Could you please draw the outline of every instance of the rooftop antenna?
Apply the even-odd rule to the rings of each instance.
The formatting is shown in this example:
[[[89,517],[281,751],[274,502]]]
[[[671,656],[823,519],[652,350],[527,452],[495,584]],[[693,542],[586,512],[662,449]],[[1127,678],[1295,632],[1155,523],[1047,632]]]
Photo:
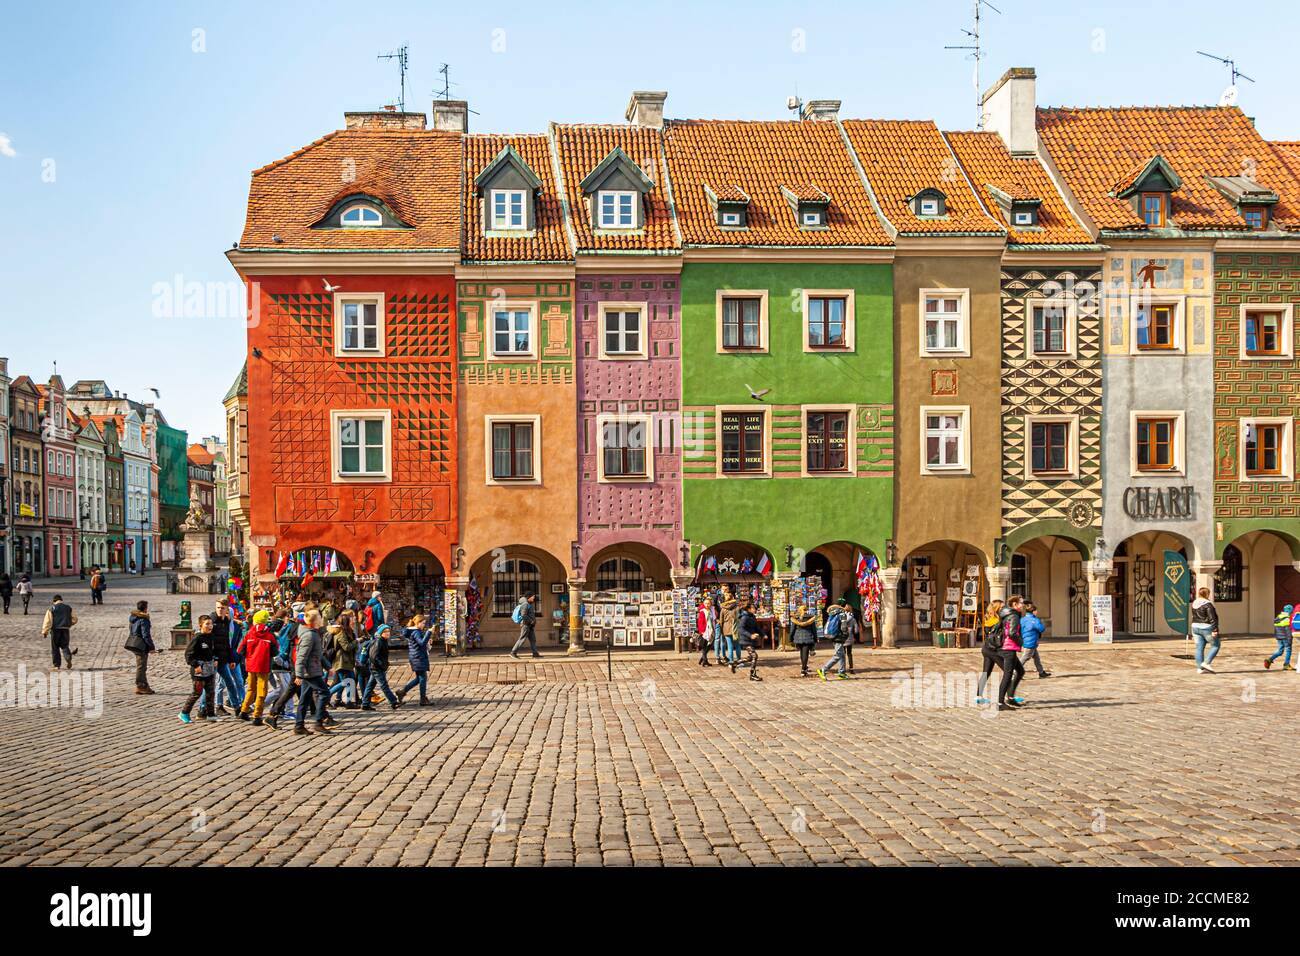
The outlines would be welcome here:
[[[404,43],[398,50],[378,55],[376,59],[396,59],[399,67],[400,83],[400,94],[398,102],[398,108],[400,112],[405,112],[405,78],[408,67],[408,46]]]
[[[972,51],[969,57],[975,61],[973,80],[977,101],[977,129],[984,130],[985,120],[982,101],[982,89],[980,79],[980,64],[984,54],[981,39],[981,19],[982,7],[986,6],[994,12],[1001,14],[1000,10],[986,0],[973,0],[973,29],[962,29],[962,33],[972,41],[963,45],[945,45],[946,50],[965,50]]]
[[[803,101],[796,92],[796,93],[788,97],[786,103],[787,109],[794,113],[796,119],[802,119],[802,111]]]
[[[1219,102],[1219,106],[1236,106],[1238,94],[1236,82],[1239,77],[1254,83],[1254,79],[1236,69],[1234,58],[1222,57],[1202,51],[1196,51],[1201,55],[1217,61],[1230,69],[1230,84],[1222,93]]]
[[[441,91],[435,91],[434,95],[441,99],[446,100],[450,98],[450,90],[451,82],[449,78],[449,63],[441,63],[438,72],[443,76],[443,86]]]

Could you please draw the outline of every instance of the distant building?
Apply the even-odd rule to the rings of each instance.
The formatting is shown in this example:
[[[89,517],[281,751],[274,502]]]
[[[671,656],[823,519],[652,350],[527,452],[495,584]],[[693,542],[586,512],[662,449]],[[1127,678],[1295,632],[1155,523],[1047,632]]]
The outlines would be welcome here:
[[[187,465],[189,486],[194,492],[208,520],[209,532],[209,553],[215,553],[215,490],[214,457],[203,445],[195,443],[187,447]]]
[[[216,436],[203,439],[203,445],[213,457],[213,468],[215,491],[214,554],[221,555],[230,555],[232,545],[231,522],[228,504],[226,443]]]

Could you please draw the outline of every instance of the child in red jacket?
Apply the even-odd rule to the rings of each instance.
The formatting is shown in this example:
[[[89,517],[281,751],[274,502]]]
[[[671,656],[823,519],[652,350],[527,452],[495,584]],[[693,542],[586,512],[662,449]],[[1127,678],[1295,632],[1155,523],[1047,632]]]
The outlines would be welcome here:
[[[240,720],[249,720],[251,709],[253,725],[263,725],[262,714],[268,687],[273,658],[278,648],[277,638],[266,625],[270,615],[264,608],[253,615],[253,626],[238,645],[238,653],[243,655],[247,677],[243,704],[238,716]]]

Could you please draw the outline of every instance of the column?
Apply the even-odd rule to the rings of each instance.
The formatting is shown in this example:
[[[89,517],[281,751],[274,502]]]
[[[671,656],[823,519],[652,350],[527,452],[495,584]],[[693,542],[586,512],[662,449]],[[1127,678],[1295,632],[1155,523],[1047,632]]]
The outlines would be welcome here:
[[[989,587],[989,593],[988,598],[989,602],[1000,600],[1005,602],[1008,595],[1008,586],[1011,572],[1009,567],[990,566],[985,568],[985,572]],[[983,613],[982,607],[978,612]]]
[[[1096,640],[1092,627],[1092,604],[1094,598],[1106,595],[1108,582],[1114,571],[1113,563],[1106,559],[1099,559],[1084,563],[1084,571],[1087,579],[1088,597],[1088,637],[1090,644]]]
[[[897,590],[902,574],[901,568],[881,568],[880,575],[883,587],[881,606],[881,643],[884,648],[897,648]]]
[[[454,633],[456,654],[464,653],[465,610],[464,591],[468,584],[468,577],[449,577],[444,578],[444,627],[450,626],[450,632]]]
[[[1193,581],[1190,599],[1195,600],[1199,589],[1204,588],[1209,589],[1212,598],[1214,591],[1214,580],[1217,573],[1223,566],[1222,560],[1204,560],[1190,563],[1190,568],[1193,575]]]
[[[775,635],[778,639],[778,649],[785,651],[796,651],[797,649],[792,642],[789,629],[780,621],[776,621],[773,626],[780,632]],[[787,612],[793,613],[793,608],[789,606],[789,599],[788,588],[791,582],[799,577],[799,572],[777,572],[775,576],[775,587],[787,589],[786,598]],[[830,582],[826,582],[827,590],[830,591]]]
[[[567,654],[572,655],[583,655],[586,651],[582,636],[581,591],[586,583],[583,579],[574,578],[568,581],[569,616],[568,621],[568,634],[569,642]]]

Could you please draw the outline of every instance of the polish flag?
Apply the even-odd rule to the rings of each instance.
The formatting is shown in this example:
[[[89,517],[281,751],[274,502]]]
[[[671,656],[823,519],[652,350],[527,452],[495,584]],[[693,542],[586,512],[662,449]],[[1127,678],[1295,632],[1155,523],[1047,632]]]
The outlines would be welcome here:
[[[761,575],[766,575],[770,572],[772,565],[769,556],[763,552],[754,570]]]
[[[288,556],[281,550],[275,570],[275,577],[278,578],[283,576],[288,567]]]

